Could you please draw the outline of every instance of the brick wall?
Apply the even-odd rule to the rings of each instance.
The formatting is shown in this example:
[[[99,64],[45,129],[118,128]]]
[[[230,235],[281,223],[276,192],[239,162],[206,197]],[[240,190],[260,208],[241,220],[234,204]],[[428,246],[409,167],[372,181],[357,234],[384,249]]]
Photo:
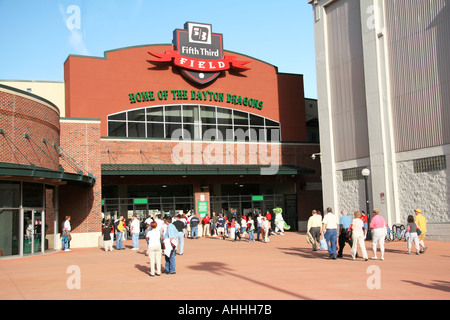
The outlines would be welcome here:
[[[28,165],[32,164],[36,166],[54,170],[58,170],[59,159],[57,151],[53,146],[54,142],[59,143],[59,110],[51,104],[27,94],[0,88],[0,128],[4,132],[0,137],[0,162],[14,163]],[[26,134],[29,138],[24,138]]]
[[[101,155],[101,163],[106,164],[212,164],[234,164],[238,165],[249,164],[255,165],[256,164],[264,165],[270,162],[275,164],[304,166],[308,168],[312,168],[320,171],[320,161],[312,161],[311,155],[320,151],[319,145],[315,144],[276,144],[228,143],[198,142],[187,142],[146,140],[118,139],[102,139],[100,147]]]
[[[80,233],[101,232],[101,176],[100,153],[100,121],[96,120],[89,120],[69,119],[61,119],[61,146],[62,150],[61,165],[67,172],[75,173],[82,170],[85,176],[89,173],[93,174],[96,178],[96,184],[93,186],[81,186],[70,183],[60,187],[59,208],[59,218],[62,222],[65,216],[71,216],[72,233]]]

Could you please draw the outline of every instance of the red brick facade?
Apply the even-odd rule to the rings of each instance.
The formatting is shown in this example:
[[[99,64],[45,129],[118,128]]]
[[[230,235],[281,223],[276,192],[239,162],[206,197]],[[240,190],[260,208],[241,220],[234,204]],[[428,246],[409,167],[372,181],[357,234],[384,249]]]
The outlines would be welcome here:
[[[57,150],[54,146],[54,142],[59,146],[59,110],[49,102],[47,103],[39,98],[35,98],[31,95],[26,95],[15,91],[12,89],[4,89],[0,91],[0,129],[4,130],[0,138],[0,162],[28,165],[32,164],[36,166],[53,170],[58,170],[59,162],[59,158]]]
[[[4,168],[10,168],[11,173],[1,178],[11,181],[23,181],[46,185],[44,205],[46,217],[47,234],[52,234],[54,230],[54,222],[58,221],[57,232],[60,232],[61,223],[67,215],[72,217],[73,233],[101,232],[101,182],[100,147],[100,120],[60,120],[59,109],[46,100],[26,92],[2,85],[0,92],[0,156],[0,162]],[[92,175],[97,179],[94,186],[83,184],[76,181],[63,181],[57,177],[60,172],[85,175]],[[33,168],[40,168],[54,174],[55,178],[36,175],[33,174]],[[14,176],[15,165],[24,170],[22,175]],[[59,213],[57,220],[55,216],[57,208]]]
[[[70,56],[65,62],[66,106],[66,116],[77,118],[95,118],[101,120],[99,136],[103,137],[98,145],[99,164],[121,165],[144,164],[197,164],[204,165],[213,164],[252,165],[287,165],[316,170],[316,174],[289,176],[276,175],[272,176],[245,176],[246,181],[254,183],[290,183],[294,185],[298,198],[298,220],[307,220],[312,209],[321,205],[321,191],[307,189],[309,184],[320,184],[320,162],[311,160],[311,154],[321,151],[318,145],[302,143],[306,140],[305,102],[302,76],[293,74],[279,74],[276,67],[251,57],[229,52],[224,54],[236,56],[240,60],[251,61],[247,66],[251,68],[240,74],[227,70],[217,79],[204,87],[192,84],[184,78],[176,67],[169,65],[156,65],[148,63],[149,51],[161,53],[174,48],[169,45],[131,47],[107,52],[104,58]],[[234,143],[190,142],[182,143],[170,140],[138,139],[108,137],[108,116],[133,109],[174,104],[193,104],[214,106],[251,113],[281,123],[282,144],[253,143]],[[196,203],[200,197],[202,185],[234,183],[235,177],[219,176],[191,176],[184,178],[177,176],[144,176],[126,174],[126,177],[108,176],[102,178],[102,182],[108,185],[144,185],[159,184],[163,181],[168,184],[192,184]],[[263,108],[253,108],[244,103],[244,99],[251,99],[261,101]],[[69,152],[74,156],[84,158],[82,149]],[[73,139],[66,137],[70,142],[67,146],[73,145]],[[205,190],[205,197],[209,198],[209,190]]]
[[[60,208],[59,215],[62,222],[66,215],[71,217],[71,222],[73,233],[80,233],[101,232],[101,187],[102,183],[101,176],[100,153],[101,148],[100,139],[100,121],[94,120],[61,119],[61,146],[64,151],[65,156],[61,158],[61,163],[66,169],[75,173],[80,169],[85,170],[84,174],[93,174],[96,178],[96,184],[92,187],[69,185],[60,188]]]
[[[146,61],[151,58],[148,51],[163,53],[174,48],[167,45],[133,47],[106,52],[104,58],[69,56],[65,63],[66,103],[66,116],[80,118],[98,118],[102,120],[101,135],[108,136],[106,116],[123,111],[144,107],[174,104],[193,104],[212,105],[251,113],[282,123],[282,136],[284,141],[306,141],[305,110],[303,76],[292,74],[279,74],[276,67],[262,61],[232,52],[225,52],[225,55],[236,56],[239,60],[251,61],[248,65],[251,69],[240,74],[230,71],[226,72],[214,82],[204,87],[192,84],[182,77],[178,69],[170,66],[156,66]],[[244,98],[256,100],[264,104],[261,109],[251,107],[244,103]],[[148,99],[137,99],[136,94],[147,94]],[[224,99],[214,99],[218,94]],[[179,96],[179,92],[186,93]],[[135,97],[130,99],[130,94]]]

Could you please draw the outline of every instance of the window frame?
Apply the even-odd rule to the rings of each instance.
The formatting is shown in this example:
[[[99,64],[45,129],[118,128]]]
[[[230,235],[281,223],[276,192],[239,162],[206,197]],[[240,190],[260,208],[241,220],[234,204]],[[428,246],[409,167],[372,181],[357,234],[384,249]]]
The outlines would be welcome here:
[[[170,104],[166,105],[160,105],[150,106],[127,110],[112,114],[107,115],[107,127],[108,137],[113,138],[147,139],[164,140],[171,140],[172,133],[168,132],[168,127],[176,125],[183,129],[186,126],[194,126],[194,136],[189,138],[184,136],[184,130],[183,130],[183,139],[194,141],[210,141],[203,139],[204,128],[211,128],[215,127],[216,133],[225,127],[230,128],[235,132],[238,129],[246,129],[245,132],[251,132],[251,128],[257,130],[256,140],[249,134],[246,142],[278,143],[282,141],[281,132],[281,123],[265,117],[253,113],[235,109],[211,105],[197,104]],[[140,123],[144,124],[145,130],[145,137],[130,137],[129,130],[129,123]],[[112,123],[120,123],[125,124],[125,136],[110,136],[110,127]],[[180,121],[167,121],[166,108],[171,108],[180,106]],[[149,127],[153,124],[164,127],[164,138],[158,137],[149,137],[150,132]],[[162,121],[149,121],[148,116],[149,110],[162,108]],[[279,141],[267,141],[268,133],[269,129],[278,129],[280,133]],[[215,117],[207,118],[215,121],[203,122],[202,115],[203,108],[212,108],[208,111],[213,111]],[[144,121],[129,120],[128,114],[138,113],[142,110],[144,111]],[[247,114],[247,123],[244,124],[245,121],[236,121],[236,115]],[[219,114],[229,114],[232,120],[220,121],[218,119],[230,119],[219,117]],[[191,121],[184,114],[185,107],[193,117]],[[261,124],[256,124],[252,125],[252,119],[259,119]],[[265,132],[262,140],[260,134],[261,129]],[[226,136],[222,136],[222,141],[229,141]],[[115,119],[125,118],[125,120],[115,120]],[[232,141],[238,141],[236,138]]]

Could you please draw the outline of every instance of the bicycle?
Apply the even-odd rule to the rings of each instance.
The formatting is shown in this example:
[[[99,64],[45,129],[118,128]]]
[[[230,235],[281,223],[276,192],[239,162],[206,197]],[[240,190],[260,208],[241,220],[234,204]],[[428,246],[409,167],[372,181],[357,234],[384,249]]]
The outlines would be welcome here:
[[[386,240],[390,242],[393,241],[397,240],[400,241],[406,241],[406,229],[404,225],[400,224],[394,224],[391,229],[388,226],[388,231],[386,236]]]

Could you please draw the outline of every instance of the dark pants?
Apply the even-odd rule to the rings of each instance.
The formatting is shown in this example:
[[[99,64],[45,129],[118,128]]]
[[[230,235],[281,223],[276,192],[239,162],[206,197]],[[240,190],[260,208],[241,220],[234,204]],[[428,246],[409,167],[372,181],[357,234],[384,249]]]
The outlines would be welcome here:
[[[310,228],[310,233],[314,241],[312,245],[313,246],[313,250],[316,251],[317,249],[317,243],[320,243],[320,227],[314,227]]]
[[[339,237],[339,246],[338,257],[342,257],[344,247],[347,242],[352,249],[353,241],[348,239],[347,236],[347,230],[345,229],[343,229],[340,234]]]

